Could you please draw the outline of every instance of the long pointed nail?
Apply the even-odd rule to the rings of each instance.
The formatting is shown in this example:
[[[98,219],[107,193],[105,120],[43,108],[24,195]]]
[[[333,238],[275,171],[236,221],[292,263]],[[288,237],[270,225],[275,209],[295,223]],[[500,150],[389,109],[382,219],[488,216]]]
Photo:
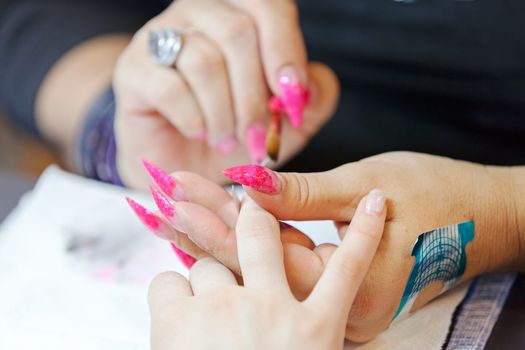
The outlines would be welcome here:
[[[216,149],[219,153],[224,155],[232,153],[236,148],[238,143],[236,137],[232,135],[223,139],[216,145]]]
[[[195,264],[196,260],[196,259],[191,256],[183,251],[177,247],[174,243],[170,242],[171,247],[175,254],[184,265],[189,269]]]
[[[153,198],[159,210],[162,214],[176,230],[180,232],[185,233],[181,225],[180,224],[179,220],[176,216],[176,212],[175,208],[171,202],[159,191],[155,187],[151,186],[149,188]]]
[[[150,191],[155,202],[157,206],[160,211],[165,217],[169,219],[173,218],[174,214],[175,214],[175,210],[174,206],[170,203],[168,199],[161,194],[155,187],[151,186],[149,186]]]
[[[251,158],[254,163],[260,163],[266,156],[266,129],[262,122],[256,122],[251,124],[247,131],[247,145],[249,153]]]
[[[303,114],[305,107],[308,103],[310,93],[308,89],[304,87],[299,76],[299,73],[295,67],[291,66],[286,66],[280,70],[278,78],[281,98],[283,104],[292,125],[296,128],[301,128],[303,121]]]
[[[176,183],[175,179],[166,172],[152,163],[146,160],[142,160],[143,164],[150,176],[153,180],[159,187],[164,193],[175,200],[181,201],[185,201],[186,197],[183,191]]]
[[[142,223],[154,234],[160,238],[168,240],[172,238],[171,230],[167,226],[162,220],[153,213],[141,205],[130,198],[126,196],[126,200],[131,208],[135,213]]]
[[[236,182],[251,188],[257,191],[270,194],[274,194],[280,192],[280,183],[276,174],[272,171],[264,167],[257,165],[246,165],[224,169],[223,174],[227,177]]]

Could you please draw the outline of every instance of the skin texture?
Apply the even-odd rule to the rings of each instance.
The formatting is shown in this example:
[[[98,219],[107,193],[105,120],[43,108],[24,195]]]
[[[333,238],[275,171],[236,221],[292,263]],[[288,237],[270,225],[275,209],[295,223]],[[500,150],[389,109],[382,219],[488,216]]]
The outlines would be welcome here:
[[[468,261],[463,281],[489,271],[522,269],[524,265],[522,248],[525,206],[523,201],[525,189],[523,168],[489,167],[451,159],[407,152],[397,152],[384,154],[348,164],[324,173],[302,174],[275,173],[279,181],[280,191],[272,195],[245,188],[250,197],[279,220],[334,220],[342,237],[349,221],[353,218],[359,199],[372,188],[382,188],[388,195],[388,213],[384,235],[374,260],[357,296],[348,319],[346,337],[355,341],[366,341],[388,327],[397,308],[414,262],[410,254],[413,244],[420,233],[450,224],[473,220],[476,226],[475,240],[467,246]],[[188,252],[195,256],[205,251],[239,274],[235,234],[238,211],[236,201],[219,187],[193,174],[176,172],[172,174],[191,202],[175,202],[178,223],[199,250]],[[324,269],[335,247],[328,245],[308,249],[303,246],[284,244],[284,255],[287,277],[294,295],[301,300],[307,297]],[[418,302],[420,306],[435,298],[438,289],[429,287]]]
[[[347,315],[381,238],[386,213],[384,193],[375,189],[375,196],[382,196],[381,204],[376,211],[367,211],[365,203],[368,199],[363,199],[340,247],[334,253],[314,290],[306,300],[299,302],[293,296],[287,282],[283,260],[283,247],[279,238],[279,226],[275,218],[248,199],[242,204],[236,228],[239,261],[243,276],[243,286],[239,286],[232,272],[212,258],[201,259],[191,268],[189,281],[177,273],[166,273],[157,277],[150,286],[149,300],[151,319],[151,349],[158,350],[179,348],[188,349],[274,349],[279,350],[342,349]]]

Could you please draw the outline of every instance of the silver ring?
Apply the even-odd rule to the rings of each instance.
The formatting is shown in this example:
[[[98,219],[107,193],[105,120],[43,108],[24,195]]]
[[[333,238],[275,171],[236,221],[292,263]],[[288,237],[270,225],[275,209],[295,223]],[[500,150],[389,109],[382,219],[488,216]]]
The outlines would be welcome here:
[[[182,49],[183,43],[183,36],[186,31],[171,29],[173,28],[164,27],[160,28],[156,28],[149,31],[149,50],[156,63],[168,67],[173,67]]]

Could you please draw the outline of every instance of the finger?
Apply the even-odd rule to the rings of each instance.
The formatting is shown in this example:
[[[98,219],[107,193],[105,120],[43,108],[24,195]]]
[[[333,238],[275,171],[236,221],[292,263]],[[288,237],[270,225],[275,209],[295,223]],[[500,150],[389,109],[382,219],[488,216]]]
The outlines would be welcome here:
[[[192,243],[196,244],[204,252],[213,256],[230,269],[239,274],[240,270],[237,251],[237,241],[234,228],[227,225],[217,214],[212,212],[208,209],[195,203],[188,203],[180,202],[175,204],[176,220],[176,224],[182,231],[186,233]],[[314,245],[310,238],[296,228],[284,225],[287,227],[281,228],[281,240],[283,243],[294,243],[302,246],[308,249],[313,249]]]
[[[128,203],[139,219],[150,231],[158,237],[172,242],[175,246],[174,250],[181,261],[187,265],[185,262],[186,257],[176,251],[181,250],[191,256],[191,257],[199,259],[209,255],[201,249],[193,242],[189,239],[187,235],[176,230],[166,219],[162,219],[160,215],[152,212],[130,198],[126,198]]]
[[[331,306],[327,309],[338,318],[346,320],[356,294],[366,274],[374,256],[382,236],[386,217],[385,194],[380,190],[375,189],[362,199],[350,224],[346,235],[340,246],[333,254],[325,270],[308,301],[315,307],[322,307],[326,304],[326,300],[332,300]]]
[[[150,109],[157,111],[179,130],[181,134],[190,139],[202,138],[205,132],[204,116],[190,88],[178,73],[174,69],[157,66],[152,60],[145,46],[137,43],[147,42],[147,31],[141,31],[137,35],[128,55],[134,57],[128,59],[128,64],[123,69],[127,69],[126,74],[117,74],[116,77],[125,77],[126,81],[121,83],[116,80],[115,84],[125,85],[132,95],[137,97],[137,108]]]
[[[315,248],[315,244],[310,237],[305,234],[296,228],[284,222],[279,222],[280,227],[281,231],[281,240],[283,243],[293,243],[304,247],[311,250]]]
[[[228,286],[236,286],[237,282],[232,272],[226,267],[215,259],[213,258],[206,258],[201,260],[200,260],[194,265],[190,271],[190,282],[194,295],[199,295],[214,294]]]
[[[220,186],[213,182],[195,173],[180,171],[169,174],[165,171],[147,160],[143,160],[143,164],[150,176],[159,188],[170,198],[176,201],[186,201],[195,203],[205,207],[218,215],[225,223],[231,227],[235,225],[237,219],[239,208],[238,200],[231,195]]]
[[[290,292],[286,279],[283,260],[283,248],[279,236],[279,226],[276,220],[273,216],[262,209],[254,202],[247,197],[242,205],[236,229],[237,239],[237,246],[239,262],[245,286],[252,288],[266,291],[270,288],[281,293]]]
[[[224,154],[230,153],[236,148],[237,142],[235,135],[235,126],[232,99],[226,67],[221,51],[215,44],[200,34],[190,34],[185,37],[185,45],[177,61],[177,69],[191,88],[200,107],[203,112],[207,129],[208,141],[219,153]]]
[[[175,272],[165,272],[156,276],[151,283],[148,292],[148,300],[150,311],[152,318],[155,318],[164,312],[167,306],[175,307],[178,302],[185,297],[188,297],[193,295],[189,281],[183,276]]]
[[[194,203],[183,202],[175,203],[174,223],[201,249],[214,257],[229,268],[236,272],[240,272],[239,264],[237,256],[237,245],[235,231],[227,225],[214,213],[204,207]]]
[[[250,165],[235,167],[224,170],[224,175],[244,186],[247,194],[263,208],[271,213],[281,220],[321,220],[348,221],[352,216],[360,198],[372,187],[373,178],[368,165],[359,163],[359,165],[354,163],[322,173],[278,173],[266,168],[256,165]]]
[[[234,197],[220,186],[215,183],[196,174],[191,172],[184,172],[180,171],[172,174],[180,191],[184,193],[186,200],[204,207],[214,213],[230,227],[234,227],[237,221],[239,210],[239,204],[238,199]]]
[[[192,2],[194,9],[188,12],[186,20],[217,44],[221,49],[227,68],[237,125],[237,135],[243,141],[248,128],[254,121],[266,119],[266,102],[268,98],[267,86],[263,70],[259,49],[256,25],[251,16],[240,10],[235,8],[224,2],[213,1]],[[213,11],[208,10],[213,6]]]
[[[334,222],[334,226],[335,226],[338,233],[339,238],[342,239],[343,239],[347,231],[349,224],[348,222]]]
[[[252,0],[250,1],[234,1],[235,4],[240,7],[248,13],[254,18],[260,40],[260,50],[267,81],[269,82],[273,92],[277,94],[282,93],[279,81],[282,76],[286,75],[306,87],[306,75],[307,57],[301,29],[299,24],[298,11],[295,1],[270,0],[264,1]]]

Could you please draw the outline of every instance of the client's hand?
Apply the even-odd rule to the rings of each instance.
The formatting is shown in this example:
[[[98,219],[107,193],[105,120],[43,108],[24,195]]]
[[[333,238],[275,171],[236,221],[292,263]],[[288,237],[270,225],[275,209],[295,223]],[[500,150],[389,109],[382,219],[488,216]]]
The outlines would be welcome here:
[[[466,247],[467,259],[462,281],[484,272],[507,268],[514,265],[519,256],[519,239],[516,225],[511,181],[508,177],[508,168],[489,167],[428,155],[401,152],[379,155],[326,172],[314,174],[290,174],[267,171],[260,168],[244,169],[228,172],[232,178],[258,189],[245,188],[250,196],[261,206],[281,220],[304,220],[325,219],[334,220],[342,230],[353,217],[359,198],[374,187],[383,188],[389,195],[389,210],[384,237],[376,257],[355,302],[349,318],[347,338],[359,341],[370,339],[389,325],[398,307],[414,264],[411,254],[415,241],[421,233],[443,226],[473,220],[475,224],[475,238]],[[239,271],[234,229],[238,211],[235,200],[220,188],[196,176],[185,173],[174,173],[179,194],[183,192],[187,202],[175,202],[175,213],[171,221],[184,235],[173,233],[174,240],[184,249],[197,258],[209,253],[235,271]],[[323,245],[312,250],[303,244],[284,244],[286,273],[294,295],[301,299],[307,296],[317,281],[334,246]],[[438,281],[420,294],[412,310],[438,296],[442,286]],[[181,194],[174,199],[183,199]]]
[[[374,195],[362,200],[358,206],[341,246],[336,250],[310,296],[301,303],[293,297],[287,282],[283,262],[283,249],[279,237],[279,227],[275,218],[248,198],[242,206],[236,227],[238,254],[244,285],[240,286],[232,272],[212,258],[202,259],[194,265],[190,272],[190,282],[177,273],[165,273],[156,278],[151,286],[149,295],[151,318],[151,345],[153,350],[172,349],[301,349],[341,349],[343,345],[347,316],[355,296],[375,253],[382,234],[386,213],[384,196],[377,189]]]

